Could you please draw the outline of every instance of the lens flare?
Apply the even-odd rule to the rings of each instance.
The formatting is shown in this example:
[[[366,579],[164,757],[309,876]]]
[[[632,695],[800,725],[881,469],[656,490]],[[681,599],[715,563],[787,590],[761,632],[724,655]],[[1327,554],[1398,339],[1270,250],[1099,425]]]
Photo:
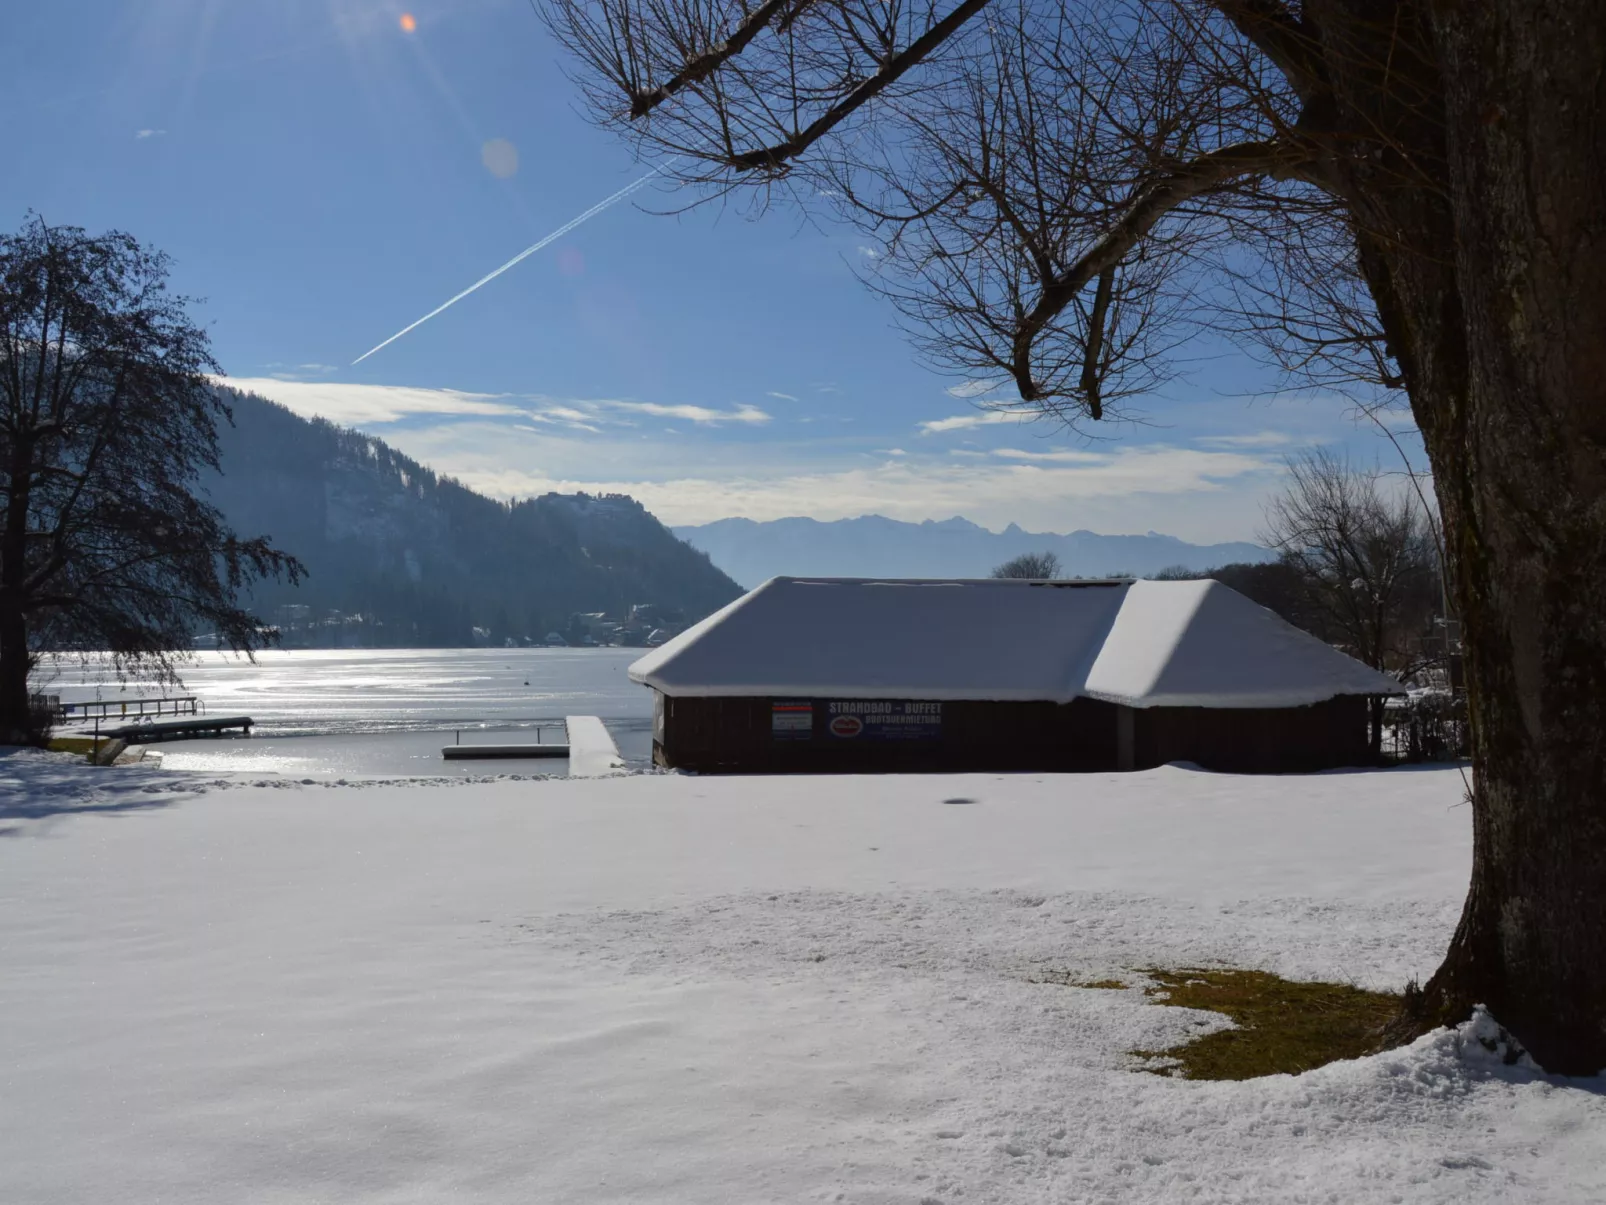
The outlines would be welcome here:
[[[416,31],[417,25],[416,18],[410,13],[403,13],[399,20],[400,28],[407,33],[412,33]]]
[[[486,169],[499,179],[509,179],[517,173],[519,164],[518,150],[509,140],[496,138],[483,143],[481,154],[482,162]]]

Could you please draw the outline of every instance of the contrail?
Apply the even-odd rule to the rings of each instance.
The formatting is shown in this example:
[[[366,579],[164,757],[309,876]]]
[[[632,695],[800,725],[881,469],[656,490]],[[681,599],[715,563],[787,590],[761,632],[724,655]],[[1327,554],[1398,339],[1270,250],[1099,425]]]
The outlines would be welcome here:
[[[645,185],[654,177],[672,166],[677,160],[673,157],[593,206],[552,232],[444,303],[380,343],[352,362],[354,366],[441,313],[562,236]]]

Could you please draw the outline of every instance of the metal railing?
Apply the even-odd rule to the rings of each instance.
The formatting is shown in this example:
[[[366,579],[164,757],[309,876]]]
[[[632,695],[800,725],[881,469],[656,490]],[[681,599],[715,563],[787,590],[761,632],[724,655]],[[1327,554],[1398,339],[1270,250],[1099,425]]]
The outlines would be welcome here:
[[[177,716],[205,714],[205,704],[196,696],[141,698],[127,700],[66,703],[59,706],[57,717],[62,723],[81,720],[118,718],[155,719],[167,715]]]

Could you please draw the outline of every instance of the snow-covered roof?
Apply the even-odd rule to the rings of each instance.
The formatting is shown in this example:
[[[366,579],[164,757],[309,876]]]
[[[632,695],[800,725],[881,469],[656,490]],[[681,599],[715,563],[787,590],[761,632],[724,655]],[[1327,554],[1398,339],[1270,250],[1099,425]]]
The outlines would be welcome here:
[[[630,678],[676,697],[781,696],[1066,702],[1085,695],[1134,706],[1266,707],[1305,705],[1342,694],[1397,694],[1398,684],[1316,639],[1218,582],[1041,582],[1014,580],[896,580],[774,578],[632,664]]]
[[[630,676],[674,696],[819,695],[854,698],[1040,700],[1067,697],[1068,684],[1081,682],[1118,609],[1125,584],[1055,585],[1018,581],[803,579],[779,577],[770,580],[631,665]]]
[[[1105,639],[1083,685],[1082,694],[1135,707],[1182,706],[1225,708],[1299,707],[1343,695],[1375,695],[1401,693],[1400,684],[1300,629],[1218,581],[1135,581],[1127,588],[1115,622]]]

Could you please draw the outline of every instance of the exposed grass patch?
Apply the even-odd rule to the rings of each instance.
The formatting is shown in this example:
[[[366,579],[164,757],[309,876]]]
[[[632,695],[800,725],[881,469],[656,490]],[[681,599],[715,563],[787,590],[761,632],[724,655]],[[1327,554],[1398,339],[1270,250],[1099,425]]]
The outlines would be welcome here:
[[[1145,1068],[1155,1073],[1204,1080],[1239,1080],[1279,1073],[1298,1074],[1337,1060],[1364,1056],[1376,1049],[1379,1031],[1398,1014],[1403,999],[1398,995],[1368,991],[1344,984],[1293,982],[1262,971],[1187,969],[1177,971],[1149,969],[1142,972],[1155,983],[1144,991],[1155,1003],[1223,1013],[1239,1027],[1208,1034],[1163,1051],[1132,1051],[1137,1056],[1166,1061],[1163,1065]]]
[[[50,751],[80,754],[89,754],[93,752],[97,744],[96,738],[88,737],[53,737],[46,746]],[[105,743],[108,738],[101,738],[100,743]]]

